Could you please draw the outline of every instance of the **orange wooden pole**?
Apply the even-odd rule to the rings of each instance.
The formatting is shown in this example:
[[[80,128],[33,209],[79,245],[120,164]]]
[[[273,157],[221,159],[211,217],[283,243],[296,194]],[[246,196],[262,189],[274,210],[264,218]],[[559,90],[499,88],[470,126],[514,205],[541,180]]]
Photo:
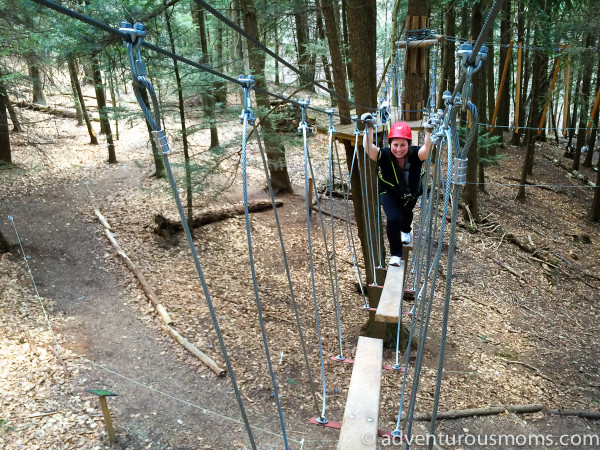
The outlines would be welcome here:
[[[565,72],[565,94],[564,101],[563,124],[563,137],[567,135],[567,125],[569,113],[569,95],[570,73],[570,67],[571,53],[570,51],[571,47],[570,44],[567,48],[567,58]]]
[[[594,105],[591,114],[590,119],[587,126],[586,135],[590,135],[591,129],[593,118],[597,112],[600,101],[600,88],[599,88],[596,96]]]
[[[490,131],[493,132],[495,127],[495,124],[499,107],[500,100],[508,71],[508,69],[512,53],[512,50],[514,43],[511,39],[505,62],[497,96],[496,100],[495,107],[492,119]]]
[[[561,60],[560,54],[562,54],[565,48],[565,44],[562,44],[561,49],[559,53],[559,57],[557,59],[555,68],[550,88],[549,89],[547,101],[544,107],[537,134],[540,135],[542,131],[545,120],[546,115],[551,98],[552,92],[553,92],[557,76],[560,64],[560,58]]]
[[[519,133],[519,110],[520,106],[521,86],[522,57],[522,53],[523,47],[522,42],[518,42],[517,63],[517,70],[516,91],[515,102],[516,100],[515,111],[515,133]]]

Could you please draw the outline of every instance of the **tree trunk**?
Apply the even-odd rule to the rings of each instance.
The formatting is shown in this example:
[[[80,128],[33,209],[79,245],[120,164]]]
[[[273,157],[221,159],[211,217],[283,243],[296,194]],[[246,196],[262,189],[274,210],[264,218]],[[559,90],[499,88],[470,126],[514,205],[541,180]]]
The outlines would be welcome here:
[[[376,108],[377,100],[377,91],[376,54],[373,50],[376,45],[376,0],[347,0],[348,26],[350,30],[361,30],[361,33],[350,33],[350,53],[354,78],[354,96],[357,104],[364,105],[371,111]],[[377,255],[379,251],[376,236],[382,234],[377,222],[377,218],[380,213],[377,207],[377,202],[375,186],[376,178],[376,166],[364,153],[364,149],[359,145],[358,158],[358,164],[361,171],[355,170],[351,181],[353,202],[358,231],[365,267],[367,285],[375,283],[383,285],[383,277],[380,271],[375,271],[372,254]],[[366,329],[367,334],[382,339],[386,338],[386,327],[384,323],[375,322],[375,313],[371,311]],[[366,290],[370,305],[374,307],[378,306],[381,289],[371,288]],[[346,146],[347,165],[351,166],[353,158],[353,150],[352,146]],[[359,116],[368,110],[358,106],[356,111]],[[385,248],[381,248],[381,252],[384,257]],[[363,195],[366,199],[366,206],[363,201]],[[369,241],[369,235],[374,239]]]
[[[493,112],[495,105],[495,85],[494,81],[496,69],[495,64],[494,66],[495,51],[493,43],[493,33],[491,33],[488,39],[492,44],[488,48],[488,55],[486,60],[485,60],[483,69],[485,72],[487,100],[486,115],[489,120],[484,120],[480,115],[480,123],[491,123],[491,119],[493,116]],[[489,155],[496,155],[496,147],[486,150]],[[508,90],[508,87],[504,88]]]
[[[6,105],[7,99],[6,89],[4,83],[0,83],[0,167],[5,166],[10,166],[12,162],[9,130],[8,121],[8,117]]]
[[[108,163],[115,163],[117,162],[112,133],[106,105],[105,88],[102,82],[102,80],[98,58],[94,56],[91,61],[91,66],[98,107],[101,126],[105,131],[109,157],[108,158]]]
[[[38,58],[36,54],[31,52],[26,55],[26,59],[28,66],[28,71],[29,77],[32,83],[32,102],[44,105],[46,104],[46,102],[43,91],[43,84],[41,78],[41,72],[39,68],[39,62]]]
[[[478,137],[476,137],[471,148],[467,156],[468,157],[466,183],[463,194],[463,201],[466,207],[463,213],[465,219],[469,220],[469,211],[476,222],[479,221],[478,196],[477,184],[479,163],[479,152],[477,144]],[[471,22],[471,36],[478,36],[482,26],[482,6],[480,2],[476,2],[472,7]],[[485,113],[479,106],[483,96],[481,90],[482,83],[481,70],[473,74],[473,95],[472,102],[477,106],[478,112]],[[471,123],[471,126],[478,127],[478,123]]]
[[[342,9],[341,14],[341,27],[343,39],[343,43],[344,57],[348,79],[352,84],[354,80],[353,76],[351,59],[350,52],[350,43],[348,29],[348,17],[347,6],[348,0],[341,0],[341,5]],[[333,9],[336,16],[336,29],[340,28],[339,14],[336,1],[333,5],[337,7]]]
[[[508,52],[508,46],[512,38],[511,15],[511,0],[504,0],[501,15],[501,27],[500,42],[501,44],[499,52],[500,58],[498,68],[498,86],[500,86],[503,70],[506,59],[512,57]],[[495,129],[495,134],[503,141],[503,132],[508,129],[503,127],[509,124],[510,108],[510,81],[512,78],[512,63],[508,71],[506,81],[500,101],[496,123],[502,126]]]
[[[572,149],[572,141],[575,135],[575,131],[577,122],[580,100],[580,91],[582,83],[582,71],[578,75],[575,89],[575,93],[573,97],[572,96],[573,110],[572,115],[570,119],[568,134],[568,140],[567,147],[571,156],[575,155]]]
[[[263,115],[260,118],[260,123],[262,127],[269,169],[272,185],[276,192],[283,193],[290,193],[293,191],[287,169],[287,165],[285,155],[285,148],[282,142],[274,131],[271,123],[265,112],[269,110],[270,103],[267,95],[260,92],[256,91],[256,98],[257,106],[263,110],[258,113]],[[265,56],[261,49],[255,49],[254,43],[248,42],[249,61],[251,70],[255,75],[256,79],[255,83],[258,88],[266,89],[266,82],[264,74],[265,64]],[[256,38],[259,36],[257,13],[254,4],[254,0],[240,0],[243,17],[244,28],[247,33]]]
[[[8,242],[0,230],[0,253],[5,253],[10,251],[10,247]]]
[[[526,151],[521,174],[519,190],[516,199],[521,201],[525,201],[525,188],[527,177],[533,166],[533,161],[535,146],[538,137],[537,130],[541,117],[547,94],[548,67],[549,61],[548,55],[540,51],[534,52],[533,61],[532,89],[531,94],[531,105],[527,125],[529,129],[527,129],[525,141],[526,145]],[[535,33],[535,43],[537,44],[541,42],[542,29],[536,28]]]
[[[455,43],[446,39],[442,45],[442,63],[441,82],[438,102],[439,108],[444,108],[444,104],[442,99],[442,95],[445,90],[452,92],[454,91],[456,75],[455,72]],[[454,3],[450,2],[444,6],[445,10],[445,34],[453,37],[456,33],[456,16]]]
[[[346,86],[346,70],[342,58],[342,54],[341,50],[342,46],[339,41],[339,32],[335,18],[335,14],[332,0],[321,0],[322,11],[325,22],[325,30],[329,48],[335,91],[342,99],[348,98],[348,92]],[[340,115],[346,117],[350,117],[350,106],[348,102],[342,100],[338,103]],[[342,118],[341,123],[350,123],[350,120]]]
[[[111,99],[111,104],[113,111],[117,112],[117,99],[114,84],[113,75],[114,65],[111,60],[111,66],[109,74],[109,88]],[[119,126],[118,115],[115,118],[115,138],[118,142],[119,138]]]
[[[315,67],[312,63],[311,53],[308,48],[310,39],[308,23],[306,15],[308,8],[305,0],[297,0],[293,3],[294,7],[294,15],[297,44],[298,58],[298,64],[300,71],[314,81],[315,75]],[[314,93],[314,85],[307,80],[300,78],[299,81],[301,89],[307,89]]]
[[[593,118],[592,116],[592,129],[588,138],[588,153],[585,160],[583,164],[584,167],[592,167],[593,157],[598,128],[600,108],[597,108]],[[598,55],[598,65],[595,91],[597,94],[600,89],[600,52]],[[600,159],[599,161],[599,167],[600,165]]]
[[[517,16],[518,14],[517,25],[517,42],[521,42],[523,46],[525,43],[525,23],[524,4],[524,0],[517,0],[518,5]],[[520,123],[515,123],[515,127],[520,126],[525,116],[525,100],[526,86],[521,82],[521,88],[518,119]],[[511,144],[518,146],[520,146],[521,140],[521,136],[524,132],[517,133],[516,128],[512,135]],[[521,79],[523,82],[523,69],[524,65],[522,60],[521,74]],[[522,50],[522,59],[524,59],[525,54]]]
[[[593,222],[600,222],[600,169],[597,173],[596,187],[594,189],[594,194],[590,211],[587,218]]]
[[[592,62],[592,58],[584,58],[582,69],[583,73],[580,104],[581,104],[580,120],[576,144],[576,148],[573,163],[572,170],[579,170],[579,167],[581,155],[581,148],[585,145],[588,117],[588,112],[591,84],[591,79],[593,71]],[[588,50],[595,44],[595,38],[589,33],[585,40],[584,45]]]
[[[215,97],[210,93],[205,92],[202,96],[203,104],[203,112],[210,125],[210,148],[219,147],[219,142],[218,129],[215,120]],[[200,38],[202,55],[200,61],[202,64],[209,65],[210,61],[208,50],[208,46],[207,29],[205,19],[205,13],[204,9],[200,3],[196,0],[195,5],[196,12],[195,10],[196,23],[198,27],[198,31]]]
[[[186,199],[187,212],[186,216],[188,225],[190,228],[193,221],[193,204],[191,172],[191,166],[190,161],[188,139],[186,125],[184,99],[180,73],[178,67],[178,61],[173,58],[173,62],[178,98],[178,106],[180,118],[182,142],[184,155],[185,177]],[[165,10],[165,21],[172,53],[177,54],[168,12]]]
[[[323,21],[322,10],[321,6],[319,4],[319,0],[315,0],[316,12],[317,28],[319,40],[324,41],[326,39]],[[322,54],[321,58],[323,69],[327,83],[328,88],[333,91],[335,91],[335,86],[333,82],[330,69],[330,65],[327,58],[325,54]],[[332,107],[336,107],[338,103],[336,95],[330,94],[330,103]]]
[[[9,115],[11,120],[13,124],[13,132],[23,132],[20,122],[12,105],[9,98],[6,86],[2,78],[2,73],[0,73],[0,92],[4,97],[4,102]]]
[[[91,122],[84,100],[80,84],[78,79],[75,58],[72,56],[68,56],[68,67],[72,85],[74,90],[76,91],[79,103],[82,113],[90,138],[90,143],[96,145],[98,144],[97,136],[92,126]]]
[[[77,91],[72,79],[71,80],[71,86],[74,104],[76,112],[77,127],[78,126],[83,126],[84,122],[83,114]]]
[[[404,120],[413,121],[421,120],[422,116],[421,109],[425,106],[428,95],[428,87],[427,83],[428,67],[427,48],[422,48],[410,47],[406,49],[405,62],[405,86],[403,111],[405,111],[404,116]],[[405,27],[406,31],[415,30],[429,27],[429,10],[427,2],[419,0],[409,0]]]

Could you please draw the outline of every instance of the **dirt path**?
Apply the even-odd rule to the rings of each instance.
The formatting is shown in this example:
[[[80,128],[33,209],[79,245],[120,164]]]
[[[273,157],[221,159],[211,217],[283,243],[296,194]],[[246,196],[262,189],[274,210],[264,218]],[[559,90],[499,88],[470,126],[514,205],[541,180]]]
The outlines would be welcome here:
[[[195,366],[178,357],[173,343],[157,327],[158,322],[139,312],[148,303],[126,269],[121,274],[110,270],[107,261],[114,257],[114,251],[104,236],[100,225],[89,217],[92,211],[88,194],[83,181],[39,190],[35,196],[15,195],[4,199],[4,206],[15,218],[40,294],[56,302],[51,315],[66,317],[57,331],[62,334],[68,348],[97,364],[92,370],[82,371],[81,389],[106,389],[119,394],[110,401],[122,448],[141,448],[152,443],[152,448],[242,448],[249,442],[243,425],[221,418],[218,413],[241,422],[241,416],[228,378],[219,379],[211,375],[198,374]],[[141,171],[118,167],[105,174],[105,179],[91,180],[90,186],[98,198],[127,184],[139,182]],[[279,434],[277,412],[269,405],[246,404],[251,425]],[[255,429],[255,437],[261,448],[283,448],[282,438]],[[334,435],[313,430],[311,438],[335,439]],[[288,416],[288,427],[305,429]],[[149,388],[177,397],[179,401],[154,391]],[[203,413],[201,408],[205,408],[218,414]],[[302,435],[295,433],[290,437],[302,439]]]

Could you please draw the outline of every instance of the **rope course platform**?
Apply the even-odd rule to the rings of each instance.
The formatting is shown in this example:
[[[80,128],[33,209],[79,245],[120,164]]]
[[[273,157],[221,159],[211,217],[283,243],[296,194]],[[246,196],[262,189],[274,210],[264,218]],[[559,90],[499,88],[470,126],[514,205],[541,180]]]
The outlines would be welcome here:
[[[375,320],[379,322],[394,323],[399,323],[400,304],[403,296],[404,284],[405,262],[401,261],[399,266],[389,266],[387,272],[380,300],[376,311]]]
[[[341,450],[352,449],[375,449],[377,442],[375,438],[378,434],[379,401],[381,385],[383,346],[383,340],[359,336],[355,359],[337,449]],[[364,439],[370,435],[373,439]]]

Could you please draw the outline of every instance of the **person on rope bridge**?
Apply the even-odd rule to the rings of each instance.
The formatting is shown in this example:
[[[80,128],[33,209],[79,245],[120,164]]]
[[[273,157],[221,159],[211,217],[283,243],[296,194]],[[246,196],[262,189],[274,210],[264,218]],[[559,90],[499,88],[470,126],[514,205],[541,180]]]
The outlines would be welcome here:
[[[402,255],[403,244],[409,244],[413,217],[413,210],[423,190],[421,179],[422,162],[428,158],[431,146],[431,133],[434,127],[429,121],[425,123],[425,135],[424,144],[420,147],[411,145],[412,131],[408,124],[404,122],[397,122],[392,125],[388,135],[388,146],[380,149],[373,143],[373,137],[376,132],[373,127],[375,119],[370,113],[362,115],[361,120],[374,131],[363,134],[363,145],[366,152],[371,159],[377,162],[378,170],[378,180],[380,201],[387,218],[386,230],[390,248],[391,257],[388,265],[399,265]]]

